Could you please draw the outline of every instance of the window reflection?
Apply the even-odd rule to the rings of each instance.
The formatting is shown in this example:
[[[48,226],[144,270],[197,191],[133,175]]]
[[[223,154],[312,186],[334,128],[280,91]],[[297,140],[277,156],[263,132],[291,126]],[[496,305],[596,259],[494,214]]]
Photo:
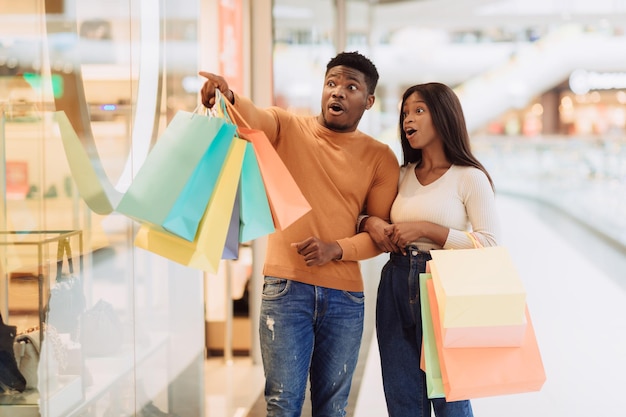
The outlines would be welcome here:
[[[85,415],[134,415],[140,412],[167,415],[183,408],[193,415],[202,415],[201,388],[184,399],[169,395],[187,385],[186,374],[194,378],[203,371],[204,337],[198,330],[204,328],[202,273],[176,265],[134,247],[135,223],[114,212],[116,192],[122,193],[124,181],[129,182],[172,115],[179,109],[191,111],[196,107],[197,92],[184,88],[183,79],[197,74],[197,0],[159,2],[120,0],[116,2],[34,0],[27,2],[4,2],[0,12],[0,161],[2,200],[0,207],[0,311],[5,324],[16,329],[15,341],[27,352],[26,334],[37,334],[40,359],[29,372],[24,354],[16,355],[24,373],[38,378],[22,390],[0,389],[0,415],[12,415],[15,407],[48,416]],[[70,168],[75,155],[67,149],[67,137],[84,156],[77,171]],[[58,251],[66,236],[70,252]]]

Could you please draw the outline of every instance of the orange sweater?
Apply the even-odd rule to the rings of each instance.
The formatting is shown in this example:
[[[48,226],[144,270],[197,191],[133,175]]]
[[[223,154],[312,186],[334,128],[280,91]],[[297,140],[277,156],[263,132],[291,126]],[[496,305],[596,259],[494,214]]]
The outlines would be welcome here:
[[[320,125],[315,116],[298,116],[277,107],[258,109],[247,97],[235,96],[235,107],[251,127],[264,131],[291,173],[299,187],[313,209],[284,230],[274,232],[269,236],[264,269],[264,275],[294,280],[319,286],[349,291],[363,291],[363,283],[358,261],[378,255],[380,252],[367,233],[355,234],[357,217],[366,206],[368,213],[388,220],[391,206],[397,193],[399,166],[396,156],[388,146],[357,130],[349,133],[336,133]],[[303,259],[289,244],[303,240],[311,236],[316,236],[326,242],[337,241],[343,250],[343,259],[320,266],[307,267]]]

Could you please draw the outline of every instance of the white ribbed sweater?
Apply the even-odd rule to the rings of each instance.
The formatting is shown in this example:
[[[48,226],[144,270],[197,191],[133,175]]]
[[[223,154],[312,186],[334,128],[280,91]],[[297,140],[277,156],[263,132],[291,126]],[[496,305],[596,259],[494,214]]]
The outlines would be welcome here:
[[[425,186],[421,185],[415,175],[415,162],[401,168],[398,193],[391,210],[391,221],[394,223],[420,221],[427,221],[441,225],[450,229],[447,239],[443,247],[445,249],[473,248],[472,242],[464,231],[473,231],[483,246],[495,246],[497,242],[496,238],[499,232],[499,223],[496,210],[494,194],[487,176],[478,168],[452,165],[450,169],[434,182]],[[415,243],[421,250],[442,249],[439,245],[425,239],[420,239]]]

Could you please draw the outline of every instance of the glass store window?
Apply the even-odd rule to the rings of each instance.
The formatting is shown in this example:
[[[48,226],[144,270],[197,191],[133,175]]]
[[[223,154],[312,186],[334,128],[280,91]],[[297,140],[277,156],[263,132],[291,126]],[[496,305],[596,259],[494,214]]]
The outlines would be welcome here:
[[[0,197],[0,337],[0,416],[97,416],[146,415],[191,416],[203,415],[204,318],[203,273],[175,264],[133,246],[138,224],[112,210],[176,110],[194,111],[198,93],[186,83],[196,77],[198,8],[197,0],[156,2],[121,0],[103,2],[93,1],[30,0],[18,2],[0,1]]]

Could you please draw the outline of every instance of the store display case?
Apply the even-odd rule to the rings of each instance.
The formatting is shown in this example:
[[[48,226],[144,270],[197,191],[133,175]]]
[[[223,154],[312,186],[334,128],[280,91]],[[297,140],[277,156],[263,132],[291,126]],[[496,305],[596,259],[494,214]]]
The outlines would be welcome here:
[[[46,404],[49,416],[64,416],[84,399],[83,367],[80,346],[75,340],[77,333],[60,335],[59,330],[68,324],[64,315],[58,313],[55,320],[48,316],[53,299],[52,292],[60,286],[65,286],[64,290],[73,292],[82,291],[83,269],[83,235],[81,230],[50,230],[48,231],[0,231],[1,254],[8,261],[8,252],[16,254],[11,261],[18,257],[21,261],[19,265],[5,260],[6,271],[0,278],[0,282],[8,291],[0,304],[6,312],[12,298],[12,291],[17,287],[10,282],[16,279],[31,276],[35,285],[20,284],[26,287],[27,298],[36,300],[34,306],[21,305],[22,309],[32,308],[37,314],[38,320],[37,326],[20,330],[34,339],[23,339],[18,332],[14,348],[18,369],[27,379],[26,389],[21,392],[6,392],[0,396],[0,416],[40,416],[40,404]],[[56,278],[50,274],[56,269],[50,267],[50,247],[60,248],[70,247],[70,240],[75,240],[78,248],[77,259],[72,258],[71,251],[65,258],[65,250],[57,250],[58,274]],[[78,265],[73,278],[81,285],[74,290],[67,286],[69,282],[61,282],[62,265],[66,262],[71,266],[76,260]],[[67,306],[57,305],[53,307],[63,311]],[[31,349],[29,354],[25,355],[23,349]],[[85,294],[76,293],[77,298]],[[12,316],[4,314],[10,321]],[[66,302],[69,298],[65,297],[62,302]]]

